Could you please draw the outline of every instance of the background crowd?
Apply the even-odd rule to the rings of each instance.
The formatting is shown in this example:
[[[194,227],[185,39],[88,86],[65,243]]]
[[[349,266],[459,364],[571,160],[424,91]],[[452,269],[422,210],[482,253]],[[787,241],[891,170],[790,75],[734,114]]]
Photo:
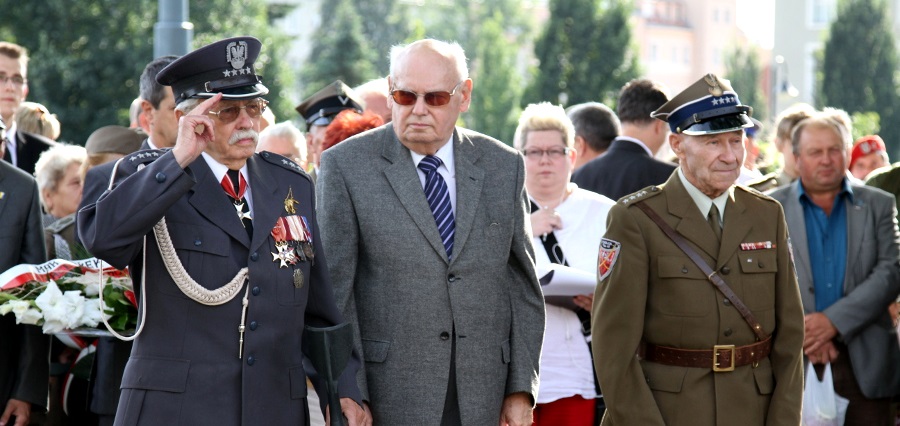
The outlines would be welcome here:
[[[836,392],[852,400],[847,424],[891,424],[893,398],[900,394],[900,356],[895,335],[900,278],[896,203],[889,195],[900,198],[900,165],[891,165],[883,139],[873,134],[852,140],[852,119],[842,110],[798,104],[787,109],[770,125],[755,121],[740,128],[740,175],[728,183],[772,195],[780,203],[793,244],[793,256],[805,315],[803,351],[811,365],[833,364]],[[538,271],[551,264],[593,275],[598,272],[598,249],[607,230],[607,215],[619,199],[677,178],[680,162],[693,160],[669,147],[682,131],[651,115],[676,98],[661,83],[638,77],[622,85],[614,106],[592,101],[563,108],[547,101],[530,104],[521,112],[512,140],[504,141],[518,152],[525,174],[517,178],[515,155],[496,147],[496,166],[484,185],[498,185],[497,199],[514,200],[516,178],[524,185],[530,241],[518,241],[520,227],[508,231],[502,223],[494,232],[526,247],[499,247],[503,262],[489,264],[515,275],[532,273],[511,258],[532,259]],[[139,150],[174,148],[179,137],[174,89],[156,82],[159,72],[178,58],[169,55],[149,62],[140,76],[140,92],[132,103],[130,123],[106,123],[83,141],[58,142],[61,122],[41,104],[28,101],[28,52],[14,43],[0,42],[0,117],[6,128],[2,148],[5,162],[0,169],[0,204],[4,218],[20,235],[0,249],[0,271],[21,263],[37,264],[47,259],[82,259],[90,256],[75,230],[77,210],[96,202],[107,189],[114,161]],[[359,241],[392,241],[390,209],[386,204],[368,211],[350,210],[359,201],[370,202],[399,183],[377,181],[363,173],[384,166],[377,162],[394,154],[376,149],[393,126],[407,126],[417,108],[437,108],[449,102],[465,112],[473,90],[458,56],[445,63],[424,54],[434,70],[453,69],[457,87],[421,88],[428,79],[404,68],[355,88],[335,80],[296,106],[298,117],[275,117],[269,109],[259,117],[257,152],[268,151],[295,161],[316,182],[321,209],[334,214],[320,217],[328,261],[368,271],[381,286],[414,272],[407,264],[392,265],[381,258],[392,248]],[[45,339],[33,327],[17,325],[8,314],[0,317],[0,335],[7,344],[0,346],[0,401],[4,401],[3,421],[29,419],[36,424],[113,424],[130,343],[100,337],[89,374],[72,374],[77,351],[57,339]],[[606,409],[592,359],[591,310],[598,305],[592,290],[545,302],[544,310],[539,390],[519,376],[516,390],[535,404],[534,421],[541,425],[596,425]],[[468,220],[487,220],[488,227],[511,219],[498,212],[466,219],[467,186],[480,177],[466,169],[456,169],[440,150],[422,154],[439,158],[435,171],[416,170],[427,189],[430,173],[446,174],[452,190],[447,202],[459,228]],[[449,245],[441,227],[443,259],[465,265],[450,272],[449,280],[489,280],[477,270],[493,249],[491,240],[450,230]],[[358,310],[356,334],[383,327],[374,311],[357,305],[388,303],[359,289],[354,278],[331,272],[339,302]],[[443,386],[460,375],[477,373],[450,361],[450,378],[438,375],[442,391],[458,399],[433,401],[444,412],[443,425],[461,421],[445,415],[480,416],[469,399],[473,389]],[[400,373],[387,357],[387,347],[365,337],[356,343],[371,371],[368,387],[374,398],[391,399],[373,377]],[[464,339],[469,324],[448,310],[451,360],[470,355]],[[506,342],[502,359],[518,368],[538,357]],[[485,137],[454,130],[459,113],[441,117],[451,140]],[[770,137],[780,159],[760,157],[758,140]],[[375,406],[375,418],[410,419]],[[450,295],[454,303],[478,305],[463,295]],[[413,356],[398,342],[392,356]],[[392,381],[387,383],[413,393],[423,390]],[[419,274],[446,275],[445,265]],[[360,230],[352,240],[344,240],[348,228]],[[51,353],[49,367],[35,354]],[[397,225],[398,234],[413,228],[412,223]],[[456,165],[470,154],[457,150]],[[415,248],[436,243],[425,237]],[[64,391],[68,381],[84,385]],[[447,301],[428,301],[445,310]],[[407,206],[401,194],[396,207]],[[6,214],[21,210],[21,219]],[[496,404],[516,403],[508,398]]]

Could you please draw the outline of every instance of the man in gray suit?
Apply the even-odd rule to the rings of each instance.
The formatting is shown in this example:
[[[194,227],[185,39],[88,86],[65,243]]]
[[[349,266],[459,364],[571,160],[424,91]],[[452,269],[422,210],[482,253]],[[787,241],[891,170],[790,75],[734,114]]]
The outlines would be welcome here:
[[[538,366],[544,326],[544,304],[533,263],[522,156],[501,142],[455,125],[460,113],[469,108],[473,84],[468,75],[464,53],[459,45],[433,40],[423,40],[392,49],[390,74],[392,123],[352,138],[324,152],[317,187],[322,236],[339,307],[354,327],[356,348],[366,361],[357,378],[371,409],[375,425],[530,425],[538,382]]]
[[[900,270],[898,266],[900,243],[894,198],[882,190],[851,183],[847,178],[848,148],[852,141],[849,131],[838,116],[843,111],[818,112],[797,124],[792,135],[793,153],[801,179],[774,192],[771,196],[783,204],[792,244],[805,315],[804,353],[819,371],[822,364],[831,363],[836,393],[850,400],[845,425],[894,425],[891,416],[891,398],[900,392],[900,352],[887,307],[900,293]]]
[[[42,334],[40,326],[17,324],[14,315],[0,315],[0,411],[0,424],[23,426],[28,424],[32,407],[47,407],[49,371],[49,337]],[[0,215],[3,219],[3,225],[0,229],[0,273],[18,264],[40,264],[46,260],[37,184],[31,176],[8,163],[0,161]],[[0,156],[3,155],[5,144],[5,126],[0,119]]]

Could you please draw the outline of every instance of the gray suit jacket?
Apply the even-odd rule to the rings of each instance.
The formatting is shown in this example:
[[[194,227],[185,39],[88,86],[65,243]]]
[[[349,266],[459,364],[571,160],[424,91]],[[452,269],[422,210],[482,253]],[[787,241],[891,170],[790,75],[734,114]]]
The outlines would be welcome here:
[[[44,263],[46,258],[37,185],[32,177],[8,163],[0,161],[0,216],[4,221],[0,229],[0,273],[21,263],[34,264]],[[14,314],[0,315],[0,410],[4,410],[8,399],[12,398],[29,402],[37,407],[47,407],[49,364],[49,336],[43,335],[40,327],[29,325],[16,325]]]
[[[504,396],[517,392],[537,393],[538,369],[544,324],[544,303],[534,267],[530,225],[526,218],[523,159],[514,150],[484,135],[457,127],[453,137],[457,190],[455,243],[452,261],[448,259],[408,149],[399,142],[391,125],[384,125],[339,144],[323,154],[317,183],[319,221],[339,307],[355,328],[355,345],[366,361],[358,380],[372,409],[375,425],[437,425],[441,418],[447,388],[451,358],[451,336],[456,333],[456,373],[462,424],[497,425]]]
[[[844,283],[844,297],[823,312],[830,319],[849,348],[853,369],[862,391],[867,398],[892,397],[900,392],[900,349],[887,308],[900,292],[900,234],[896,218],[897,212],[893,196],[881,190],[851,183],[853,202],[845,204],[848,228],[846,269]],[[803,305],[807,314],[815,311],[814,287],[808,249],[805,219],[798,192],[800,183],[799,180],[770,194],[783,205],[791,239]]]

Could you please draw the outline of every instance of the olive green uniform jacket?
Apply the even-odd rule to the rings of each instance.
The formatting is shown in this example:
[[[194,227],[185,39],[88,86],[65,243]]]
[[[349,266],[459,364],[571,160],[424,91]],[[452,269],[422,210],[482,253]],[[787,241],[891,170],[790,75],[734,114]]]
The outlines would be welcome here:
[[[605,238],[622,244],[609,274],[600,280],[594,299],[592,321],[594,362],[607,407],[602,425],[795,425],[799,423],[803,387],[802,362],[803,314],[782,207],[772,199],[745,187],[736,186],[726,205],[721,243],[675,173],[664,185],[646,189],[620,200],[609,213]],[[676,367],[640,360],[635,354],[642,342],[685,349],[712,349],[714,345],[749,345],[757,339],[744,319],[689,258],[673,243],[645,213],[633,205],[645,202],[673,228],[684,236],[705,261],[712,265],[773,338],[772,353],[755,367],[746,364],[730,372],[713,372],[711,368]],[[741,243],[772,242],[772,249],[742,250]]]

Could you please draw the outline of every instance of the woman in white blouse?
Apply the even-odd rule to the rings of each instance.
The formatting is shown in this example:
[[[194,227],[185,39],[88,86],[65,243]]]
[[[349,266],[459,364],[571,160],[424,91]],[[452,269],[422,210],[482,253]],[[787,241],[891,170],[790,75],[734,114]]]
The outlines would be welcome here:
[[[582,284],[579,291],[559,297],[547,297],[546,325],[540,367],[540,384],[534,423],[539,426],[553,425],[590,426],[594,424],[594,399],[600,396],[596,393],[589,344],[590,336],[583,333],[582,323],[575,311],[580,308],[590,312],[597,267],[597,258],[600,241],[605,231],[606,217],[614,202],[604,196],[579,188],[570,181],[576,158],[574,147],[574,127],[562,108],[546,103],[529,105],[521,115],[514,139],[515,147],[525,155],[525,186],[532,203],[531,221],[536,262],[539,274],[554,269],[557,278],[566,270],[586,278],[588,286]],[[555,282],[551,282],[544,290],[547,296]]]

